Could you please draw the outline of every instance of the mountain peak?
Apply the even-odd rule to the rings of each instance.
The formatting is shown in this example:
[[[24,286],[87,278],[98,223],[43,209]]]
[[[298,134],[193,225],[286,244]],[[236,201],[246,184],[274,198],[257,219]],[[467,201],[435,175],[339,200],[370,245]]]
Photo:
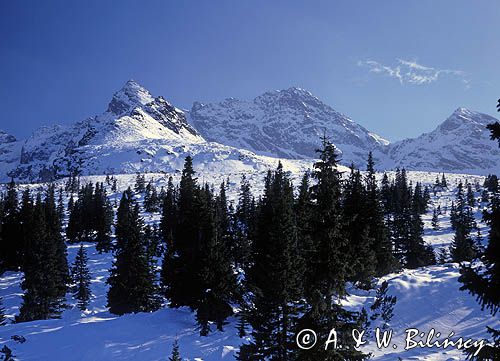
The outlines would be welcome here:
[[[16,141],[16,138],[12,135],[9,134],[2,130],[0,130],[0,144],[11,143]]]
[[[134,80],[130,79],[124,85],[119,91],[114,94],[112,99],[108,107],[108,111],[116,115],[121,115],[129,111],[138,106],[142,106],[152,102],[154,99],[150,92]]]

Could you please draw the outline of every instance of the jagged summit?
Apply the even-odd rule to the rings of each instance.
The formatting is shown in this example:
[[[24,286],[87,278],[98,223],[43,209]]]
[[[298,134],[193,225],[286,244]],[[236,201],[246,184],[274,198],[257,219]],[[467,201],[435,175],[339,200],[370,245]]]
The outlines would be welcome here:
[[[368,152],[373,151],[378,154],[387,142],[383,138],[372,133],[324,103],[308,91],[297,87],[292,87],[287,89],[267,92],[249,101],[231,98],[218,103],[195,103],[189,113],[189,121],[206,139],[253,151],[261,154],[287,158],[308,158],[316,156],[315,151],[319,146],[321,136],[325,133],[329,135],[332,141],[342,153],[342,157],[346,163],[354,163],[361,166],[365,163]]]
[[[409,169],[428,170],[434,170],[438,169],[442,171],[468,173],[494,173],[500,171],[500,153],[496,143],[491,140],[486,125],[498,121],[494,117],[461,107],[455,110],[452,114],[432,131],[416,138],[408,139],[391,144],[389,154],[393,166],[405,167]]]
[[[17,139],[12,135],[11,135],[0,129],[0,144],[3,144],[15,142]]]
[[[112,99],[108,106],[108,111],[116,115],[120,115],[125,113],[131,110],[135,107],[139,106],[143,106],[153,101],[154,99],[147,89],[143,87],[138,83],[132,79],[128,80],[120,90],[114,94]]]
[[[106,112],[69,125],[40,127],[28,139],[18,141],[12,136],[0,130],[0,178],[5,181],[11,176],[23,181],[49,180],[74,173],[89,174],[171,171],[178,171],[186,154],[196,155],[195,162],[200,166],[227,170],[233,167],[266,167],[278,158],[305,159],[316,157],[315,151],[320,145],[320,139],[325,133],[339,150],[342,164],[364,168],[368,152],[372,151],[380,171],[402,167],[412,170],[435,170],[458,173],[486,174],[500,172],[500,153],[495,142],[491,141],[485,125],[497,121],[491,116],[460,107],[432,131],[415,138],[392,143],[371,132],[323,102],[307,90],[297,87],[266,92],[250,100],[228,98],[218,103],[195,103],[187,114],[160,96],[155,96],[134,80],[129,80],[113,95]]]

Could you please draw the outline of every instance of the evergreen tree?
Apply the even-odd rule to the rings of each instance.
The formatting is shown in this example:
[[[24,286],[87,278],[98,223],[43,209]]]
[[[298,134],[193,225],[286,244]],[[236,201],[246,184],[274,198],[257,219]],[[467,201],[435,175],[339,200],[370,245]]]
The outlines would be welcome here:
[[[312,188],[314,205],[313,228],[313,254],[307,267],[313,268],[312,278],[306,281],[305,296],[307,305],[299,322],[299,329],[309,328],[316,330],[319,339],[327,340],[331,328],[335,328],[339,335],[339,343],[343,345],[342,349],[330,349],[326,351],[320,347],[305,351],[299,349],[294,356],[299,360],[362,360],[368,357],[355,349],[350,335],[352,328],[356,328],[359,315],[344,309],[336,300],[345,294],[345,284],[348,277],[348,265],[349,261],[348,244],[343,225],[341,175],[337,168],[338,161],[335,147],[324,136],[322,149],[318,151],[320,156],[319,161],[315,163],[313,173],[316,183]]]
[[[247,270],[250,260],[253,235],[254,235],[255,215],[255,205],[251,191],[250,185],[244,174],[241,179],[240,190],[238,198],[238,203],[236,207],[236,211],[234,217],[234,223],[235,243],[234,247],[235,261],[237,266]]]
[[[201,265],[200,240],[200,192],[195,175],[191,157],[187,155],[179,187],[176,213],[177,215],[173,242],[167,250],[162,268],[162,277],[165,294],[170,301],[170,307],[188,306],[196,310],[198,300],[203,288],[199,273]],[[167,232],[164,227],[162,233]]]
[[[146,211],[151,213],[154,212],[158,211],[158,205],[159,201],[158,194],[156,188],[152,183],[153,182],[149,182],[145,188],[144,207]]]
[[[300,308],[299,301],[302,295],[300,278],[301,272],[300,257],[297,241],[297,233],[294,210],[293,188],[280,163],[276,171],[266,176],[264,195],[260,207],[257,235],[253,246],[254,262],[248,274],[248,281],[251,292],[253,306],[248,315],[248,321],[252,328],[252,343],[242,346],[239,358],[243,360],[266,359],[291,360],[296,358],[295,336],[296,326]]]
[[[495,192],[488,211],[484,212],[483,218],[490,227],[488,245],[482,257],[483,266],[478,269],[470,266],[463,265],[461,269],[461,275],[459,281],[464,285],[459,289],[466,290],[473,295],[475,295],[482,308],[489,310],[494,317],[500,308],[500,294],[498,291],[500,288],[500,199],[497,193]],[[478,355],[474,358],[475,349],[468,349],[468,357],[473,360],[496,360],[500,359],[500,330],[488,327],[488,332],[491,336],[492,340],[491,345],[485,346]],[[500,139],[500,131],[496,133],[492,132],[492,139]],[[497,122],[496,130],[500,129]],[[493,131],[492,127],[488,128]]]
[[[374,250],[374,239],[368,234],[370,233],[366,203],[367,193],[363,186],[360,172],[352,165],[350,175],[346,183],[343,200],[343,222],[345,225],[345,230],[348,241],[349,255],[350,260],[349,265],[349,280],[359,284],[362,288],[369,289],[375,272],[376,262]]]
[[[448,186],[446,178],[444,172],[442,175],[441,181],[441,185],[443,188],[447,188]]]
[[[87,254],[85,248],[81,245],[77,254],[74,262],[71,269],[71,274],[74,286],[72,290],[73,292],[73,297],[78,300],[78,306],[82,311],[86,309],[89,303],[91,296],[90,284],[91,282],[91,276],[87,266],[88,259]]]
[[[438,231],[440,227],[439,228],[439,223],[438,212],[436,208],[433,209],[433,214],[432,218],[431,223],[433,230]]]
[[[66,248],[61,235],[60,220],[57,214],[54,197],[53,187],[50,185],[43,202],[41,195],[37,195],[36,203],[32,204],[30,200],[23,199],[23,225],[23,236],[25,244],[24,271],[24,279],[22,287],[25,291],[19,315],[15,318],[17,322],[29,321],[57,317],[62,310],[69,277],[66,256]]]
[[[0,265],[6,270],[18,271],[19,267],[21,267],[23,258],[23,246],[21,242],[19,242],[20,226],[19,217],[19,207],[17,187],[13,179],[7,185],[6,195],[3,202],[2,221],[0,239],[2,243],[2,252],[0,252]]]
[[[107,195],[107,193],[103,183],[97,183],[95,189],[93,199],[93,215],[92,219],[94,219],[93,226],[95,233],[96,249],[100,252],[108,252],[112,249],[111,234],[111,229],[114,216],[113,209]]]
[[[110,312],[121,315],[125,313],[154,311],[160,307],[160,301],[156,281],[156,275],[152,272],[148,260],[144,237],[144,225],[139,213],[139,207],[133,198],[133,194],[130,188],[123,193],[118,210],[115,231],[117,243],[115,253],[116,257],[107,282],[110,286],[108,293],[108,305]]]
[[[382,328],[387,329],[392,318],[394,314],[393,312],[395,305],[397,301],[397,296],[388,296],[388,284],[385,280],[377,290],[375,301],[371,306],[372,314],[370,318],[373,321],[381,317],[382,323]]]
[[[142,174],[137,174],[135,183],[134,188],[135,192],[137,193],[141,193],[145,192],[146,183],[145,178],[146,177]]]
[[[466,197],[467,201],[467,205],[472,208],[475,206],[476,202],[473,189],[471,184],[468,184],[467,187],[467,192]]]
[[[387,274],[395,270],[398,266],[397,262],[393,255],[392,243],[389,237],[389,232],[385,223],[382,196],[378,188],[375,173],[375,165],[371,151],[368,157],[365,180],[366,188],[366,207],[365,211],[369,230],[368,235],[372,240],[372,249],[375,256],[375,276],[381,276]]]
[[[454,262],[470,261],[477,256],[477,248],[471,234],[472,231],[476,226],[471,207],[467,203],[463,188],[463,184],[460,182],[458,186],[456,198],[456,205],[454,211],[452,222],[452,225],[455,231],[454,238],[450,250],[451,255]]]
[[[232,268],[231,247],[230,243],[231,237],[228,232],[230,223],[224,182],[222,182],[219,195],[214,199],[207,185],[203,192],[203,205],[200,214],[203,220],[202,229],[204,236],[201,240],[201,246],[203,258],[200,273],[203,287],[197,307],[197,318],[200,328],[200,335],[206,336],[210,330],[208,325],[208,321],[215,321],[218,330],[222,331],[226,319],[233,314],[230,302],[235,299],[235,291],[237,287],[236,278]]]
[[[172,348],[172,352],[170,358],[169,356],[169,361],[182,361],[182,359],[180,355],[180,353],[178,341],[179,340],[175,339]]]

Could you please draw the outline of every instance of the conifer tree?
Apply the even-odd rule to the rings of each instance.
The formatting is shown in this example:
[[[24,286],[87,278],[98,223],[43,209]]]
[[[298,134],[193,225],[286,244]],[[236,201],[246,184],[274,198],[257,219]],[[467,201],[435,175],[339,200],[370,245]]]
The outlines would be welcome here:
[[[179,186],[176,214],[177,214],[174,238],[169,250],[167,250],[165,261],[162,266],[162,274],[163,286],[166,296],[170,301],[170,306],[175,307],[188,306],[196,310],[198,298],[202,291],[202,283],[200,279],[199,272],[201,265],[200,242],[199,243],[200,229],[200,216],[199,212],[200,204],[200,191],[193,167],[192,158],[187,155]],[[164,234],[165,229],[161,230]]]
[[[366,195],[366,214],[369,232],[369,237],[373,239],[372,244],[372,249],[375,255],[375,276],[381,276],[387,274],[395,270],[398,266],[397,262],[393,255],[392,243],[389,237],[389,232],[385,223],[383,204],[381,193],[378,187],[375,175],[375,165],[371,151],[368,156],[367,166],[365,179]]]
[[[280,163],[276,171],[267,175],[262,203],[260,207],[258,229],[253,247],[254,255],[254,263],[249,271],[248,278],[249,287],[253,296],[252,302],[253,306],[248,315],[248,321],[252,328],[252,343],[242,346],[239,358],[243,360],[264,359],[290,360],[295,359],[296,355],[294,339],[300,306],[299,301],[301,297],[301,272],[300,257],[297,241],[297,233],[294,210],[293,188]]]
[[[235,292],[237,288],[236,278],[232,268],[231,245],[230,246],[231,237],[228,232],[230,224],[225,189],[225,183],[221,183],[219,195],[214,199],[210,190],[206,184],[203,194],[203,205],[200,214],[203,219],[202,228],[204,235],[201,241],[202,266],[200,270],[200,276],[203,286],[197,307],[197,317],[200,328],[200,335],[205,336],[209,333],[208,321],[215,321],[218,330],[222,331],[226,320],[233,312],[230,304],[235,298]]]
[[[446,178],[444,172],[442,175],[441,181],[441,185],[443,188],[447,188],[448,186]]]
[[[237,266],[247,270],[250,261],[252,242],[254,234],[255,216],[255,205],[251,191],[250,183],[248,181],[244,174],[241,179],[239,196],[234,217],[234,224],[235,242],[234,246],[235,262]]]
[[[370,235],[366,203],[367,193],[363,186],[362,179],[360,172],[352,165],[350,174],[345,187],[343,201],[343,221],[348,242],[349,256],[349,280],[359,284],[361,288],[369,289],[375,272],[376,262],[374,250],[374,240]]]
[[[158,195],[156,188],[152,183],[153,182],[149,182],[146,187],[144,201],[144,209],[148,212],[152,213],[158,211],[158,204],[159,200]]]
[[[107,281],[110,286],[108,293],[108,305],[110,312],[121,315],[125,313],[154,311],[159,308],[160,302],[156,280],[156,275],[152,273],[148,260],[144,237],[143,222],[139,214],[139,207],[133,198],[133,194],[130,188],[123,193],[118,210],[115,231],[117,243],[115,253],[116,259],[110,272],[110,276]]]
[[[82,244],[79,249],[74,262],[71,269],[71,275],[74,285],[72,289],[73,297],[78,300],[78,306],[82,311],[86,309],[89,303],[91,296],[90,284],[91,282],[91,276],[87,266],[88,259],[87,254],[85,249]]]
[[[180,355],[180,353],[178,341],[179,340],[175,339],[172,348],[172,352],[170,358],[169,356],[169,361],[182,361],[182,359]]]
[[[436,208],[433,209],[433,214],[431,222],[432,227],[435,231],[439,230],[439,223],[438,212]]]
[[[488,238],[488,244],[482,257],[483,267],[478,268],[473,268],[469,265],[463,265],[461,269],[461,274],[459,281],[464,285],[459,289],[466,290],[475,297],[483,309],[487,309],[494,317],[500,309],[500,276],[500,196],[495,192],[492,197],[490,206],[488,211],[484,212],[483,218],[490,227]],[[477,349],[468,349],[468,358],[475,360],[496,360],[500,359],[500,330],[488,327],[488,332],[491,336],[491,344],[484,347],[476,357],[473,356]],[[498,134],[494,138],[498,139]]]
[[[471,184],[467,184],[467,192],[466,197],[467,201],[467,205],[472,208],[475,206],[476,202],[474,192]]]
[[[137,174],[135,183],[134,188],[135,192],[137,193],[141,193],[145,192],[146,183],[145,178],[146,177],[142,174]]]
[[[342,349],[330,349],[326,352],[321,346],[307,351],[298,350],[295,355],[300,361],[324,360],[328,361],[339,360],[362,360],[368,357],[354,348],[352,338],[348,336],[353,328],[357,327],[358,314],[345,310],[336,300],[345,294],[345,285],[348,275],[348,245],[344,231],[342,209],[342,202],[341,175],[337,168],[338,161],[335,147],[324,137],[322,142],[323,146],[319,153],[320,160],[314,164],[314,176],[316,183],[312,188],[314,204],[313,233],[314,256],[310,258],[313,262],[307,266],[313,268],[313,277],[308,281],[305,293],[307,304],[299,323],[299,329],[309,328],[316,330],[319,339],[327,339],[332,327],[336,329],[340,335],[339,340],[343,347]]]
[[[452,225],[455,231],[454,238],[450,250],[451,255],[454,262],[470,261],[477,256],[477,248],[471,234],[472,231],[476,226],[471,207],[467,203],[463,188],[463,184],[460,182],[458,186],[456,198],[456,204],[452,221]]]
[[[51,186],[46,193],[45,200],[42,201],[41,193],[37,195],[36,201],[32,206],[30,200],[23,200],[23,219],[28,223],[23,223],[23,236],[25,244],[24,271],[24,279],[22,287],[25,291],[19,315],[15,318],[17,322],[29,321],[57,317],[64,306],[64,299],[69,278],[66,256],[66,248],[61,235],[60,222],[55,205],[53,187]]]
[[[0,238],[2,242],[2,252],[0,252],[0,265],[6,270],[17,271],[22,264],[23,254],[23,248],[22,243],[18,241],[18,238],[20,233],[19,210],[17,187],[13,179],[7,184],[7,189],[5,198],[3,202],[3,212]]]

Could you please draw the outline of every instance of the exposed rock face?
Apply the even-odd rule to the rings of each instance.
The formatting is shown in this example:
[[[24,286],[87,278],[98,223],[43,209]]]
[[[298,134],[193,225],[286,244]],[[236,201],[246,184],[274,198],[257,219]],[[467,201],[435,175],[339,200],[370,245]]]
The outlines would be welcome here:
[[[316,156],[315,151],[320,145],[320,139],[325,133],[342,153],[342,161],[347,164],[353,162],[357,165],[364,165],[369,151],[382,152],[384,147],[388,142],[382,138],[372,133],[322,102],[308,91],[298,88],[291,88],[286,90],[267,92],[251,101],[243,101],[231,98],[219,103],[205,104],[195,103],[189,113],[189,121],[206,139],[237,147],[251,150],[257,153],[287,158],[311,158]]]
[[[465,108],[459,108],[434,130],[413,139],[408,139],[390,144],[388,166],[397,167],[404,167],[408,169],[465,173],[476,173],[483,174],[500,172],[500,153],[497,142],[491,141],[489,132],[485,126],[498,120],[488,115],[469,110]]]
[[[268,92],[250,101],[242,101],[231,98],[219,103],[205,104],[196,102],[188,114],[172,105],[161,96],[155,97],[135,81],[130,80],[113,96],[105,113],[65,126],[46,126],[37,130],[26,140],[20,141],[0,130],[0,180],[5,181],[12,177],[24,182],[45,181],[72,174],[92,174],[176,171],[182,168],[183,158],[189,154],[195,157],[195,166],[231,173],[231,169],[258,168],[274,166],[277,158],[308,159],[315,157],[322,135],[327,135],[341,153],[341,163],[364,168],[368,152],[373,151],[379,170],[403,167],[412,170],[422,170],[480,174],[500,173],[500,153],[496,142],[490,140],[486,125],[497,120],[491,116],[460,108],[433,131],[415,138],[391,143],[369,131],[322,102],[307,91],[299,88]]]

